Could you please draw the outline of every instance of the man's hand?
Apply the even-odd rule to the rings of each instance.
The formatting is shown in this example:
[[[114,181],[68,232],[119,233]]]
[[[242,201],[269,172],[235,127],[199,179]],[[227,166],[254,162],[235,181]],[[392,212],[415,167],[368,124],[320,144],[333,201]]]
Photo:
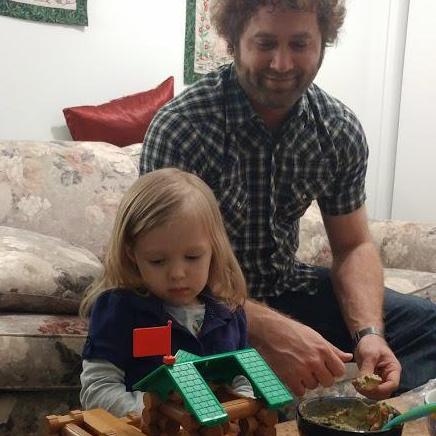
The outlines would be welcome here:
[[[370,236],[366,214],[366,208],[362,207],[348,214],[335,216],[322,215],[323,217],[333,254],[332,272],[331,276],[335,294],[338,300],[345,321],[350,331],[357,331],[367,326],[383,327],[383,303],[384,293],[382,265],[378,251]],[[372,390],[359,391],[369,398],[378,399],[387,398],[399,385],[401,366],[383,338],[377,335],[367,335],[361,339],[355,352],[355,357],[362,375],[375,373],[382,378],[382,383]]]
[[[384,339],[377,335],[367,335],[360,340],[356,349],[355,354],[356,361],[360,369],[362,375],[375,373],[382,378],[382,383],[373,389],[366,391],[359,390],[359,392],[369,398],[378,400],[387,398],[398,388],[400,379],[401,370],[401,366],[399,362],[396,358]]]
[[[314,389],[320,384],[326,387],[330,386],[335,382],[335,378],[343,375],[345,371],[344,363],[352,359],[352,354],[343,352],[327,341],[319,334],[309,327],[282,315],[264,306],[247,301],[245,307],[249,323],[250,340],[285,384],[286,383],[293,393],[298,396],[302,396],[306,389]]]

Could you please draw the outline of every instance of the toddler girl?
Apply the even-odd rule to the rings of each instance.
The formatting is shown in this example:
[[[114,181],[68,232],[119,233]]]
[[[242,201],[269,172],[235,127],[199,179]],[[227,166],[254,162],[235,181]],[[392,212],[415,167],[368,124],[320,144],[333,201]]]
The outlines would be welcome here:
[[[138,179],[123,197],[115,221],[102,276],[91,286],[81,304],[81,316],[91,313],[89,333],[83,352],[82,386],[80,400],[85,409],[101,407],[118,416],[124,416],[131,411],[141,413],[143,392],[132,391],[132,385],[162,364],[162,356],[134,358],[132,346],[133,328],[164,326],[172,320],[172,355],[182,349],[198,355],[207,355],[247,348],[247,329],[245,316],[242,306],[246,297],[246,283],[227,236],[217,202],[211,189],[197,176],[170,167],[150,172]],[[241,375],[235,383],[239,392],[252,397],[251,384]]]

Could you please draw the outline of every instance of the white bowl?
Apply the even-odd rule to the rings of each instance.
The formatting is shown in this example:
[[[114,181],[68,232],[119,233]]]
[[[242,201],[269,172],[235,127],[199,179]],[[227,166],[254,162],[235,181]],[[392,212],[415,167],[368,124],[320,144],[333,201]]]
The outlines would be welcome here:
[[[429,432],[431,436],[436,436],[436,413],[433,414],[428,416],[428,424]],[[424,402],[427,404],[432,403],[436,403],[436,389],[434,389],[430,391],[425,395]]]

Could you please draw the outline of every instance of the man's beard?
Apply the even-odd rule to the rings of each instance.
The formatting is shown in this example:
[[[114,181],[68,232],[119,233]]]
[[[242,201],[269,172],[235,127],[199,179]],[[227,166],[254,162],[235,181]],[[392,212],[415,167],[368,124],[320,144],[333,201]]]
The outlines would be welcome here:
[[[246,93],[250,100],[270,109],[290,109],[301,97],[306,91],[313,81],[318,71],[318,69],[311,74],[307,74],[297,71],[282,74],[266,69],[257,71],[254,73],[241,64],[238,54],[234,52],[234,62],[239,83]],[[322,60],[322,56],[319,65],[320,67]],[[276,79],[274,87],[274,80],[267,79]]]
[[[259,72],[254,75],[244,68],[239,67],[235,58],[235,64],[239,82],[241,86],[247,94],[250,99],[263,106],[273,109],[289,109],[297,102],[313,80],[312,78],[306,82],[302,76],[297,73],[292,75],[288,74],[284,75],[280,75],[267,71]],[[276,86],[274,86],[274,79],[276,82]]]

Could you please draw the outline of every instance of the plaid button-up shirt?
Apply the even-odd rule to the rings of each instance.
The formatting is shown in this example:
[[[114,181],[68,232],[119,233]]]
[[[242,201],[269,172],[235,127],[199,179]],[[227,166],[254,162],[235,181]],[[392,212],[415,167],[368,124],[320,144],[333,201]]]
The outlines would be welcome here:
[[[208,75],[183,92],[162,108],[155,117],[146,135],[140,165],[141,174],[163,167],[176,167],[197,174],[212,188],[219,202],[229,236],[237,257],[246,276],[251,296],[257,298],[278,295],[286,291],[306,290],[310,293],[315,276],[313,268],[296,261],[295,256],[298,245],[299,219],[315,198],[324,214],[335,215],[350,213],[364,204],[365,198],[364,186],[368,152],[364,132],[355,115],[344,105],[313,84],[293,108],[278,132],[271,133],[254,110],[237,80],[233,66],[229,64]]]

